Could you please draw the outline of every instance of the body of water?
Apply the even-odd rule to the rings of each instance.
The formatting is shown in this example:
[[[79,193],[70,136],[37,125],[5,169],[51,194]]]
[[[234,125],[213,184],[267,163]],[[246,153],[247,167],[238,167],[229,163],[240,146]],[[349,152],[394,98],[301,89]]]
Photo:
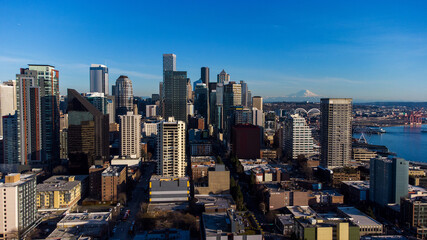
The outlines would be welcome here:
[[[394,127],[385,127],[386,133],[382,134],[374,135],[369,135],[365,134],[365,137],[369,144],[382,145],[386,146],[390,152],[396,153],[398,157],[401,157],[409,161],[427,162],[427,132],[422,132],[421,129],[427,129],[427,126],[418,127],[400,126]],[[358,139],[361,134],[354,134],[354,137]]]

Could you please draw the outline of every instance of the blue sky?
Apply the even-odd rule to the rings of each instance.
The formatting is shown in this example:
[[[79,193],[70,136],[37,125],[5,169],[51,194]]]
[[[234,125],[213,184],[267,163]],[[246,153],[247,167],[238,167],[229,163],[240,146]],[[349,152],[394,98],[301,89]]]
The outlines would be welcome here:
[[[94,63],[106,64],[110,70],[110,85],[122,74],[129,76],[133,82],[135,95],[148,96],[158,91],[158,82],[162,80],[162,53],[173,53],[177,55],[177,70],[188,71],[188,76],[194,81],[200,78],[200,67],[207,66],[211,68],[211,80],[216,80],[216,74],[225,69],[231,76],[232,80],[245,80],[254,95],[271,96],[283,96],[307,89],[320,95],[331,97],[351,97],[360,101],[379,100],[427,101],[427,1],[302,1],[292,0],[270,1],[70,1],[14,1],[0,0],[0,81],[14,79],[20,68],[30,63],[41,63],[54,65],[60,72],[60,92],[65,95],[67,88],[74,88],[81,92],[89,91],[89,64]]]

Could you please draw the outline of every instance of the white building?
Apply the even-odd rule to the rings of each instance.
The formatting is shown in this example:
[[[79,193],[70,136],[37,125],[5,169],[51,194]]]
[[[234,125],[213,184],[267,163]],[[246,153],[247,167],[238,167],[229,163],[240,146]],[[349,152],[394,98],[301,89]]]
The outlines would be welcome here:
[[[141,156],[141,115],[134,115],[133,112],[127,112],[127,115],[120,115],[120,134],[121,138],[120,145],[120,155],[123,157],[140,158]]]
[[[90,92],[98,92],[103,93],[106,95],[110,94],[109,93],[109,87],[108,70],[107,66],[99,64],[91,64],[90,71]]]
[[[263,111],[253,107],[252,110],[252,124],[257,126],[262,127],[264,126],[264,116]]]
[[[19,239],[22,235],[36,220],[37,207],[36,206],[36,180],[33,174],[26,174],[22,175],[17,173],[13,173],[6,176],[0,183],[0,193],[1,197],[0,206],[0,239]]]
[[[158,109],[157,105],[147,105],[146,108],[146,117],[148,118],[153,117],[158,115]]]
[[[175,121],[174,117],[169,117],[167,121],[163,121],[158,124],[157,152],[157,175],[181,177],[185,176],[185,172],[187,165],[185,150],[185,123],[182,121]]]
[[[156,137],[158,133],[158,126],[159,122],[145,122],[144,124],[143,131],[144,137]]]
[[[11,114],[15,114],[14,113],[16,109],[16,83],[15,85],[11,85],[7,84],[10,82],[8,82],[0,84],[0,117]],[[1,120],[0,123],[0,136],[3,136],[3,124]],[[14,83],[15,81],[11,82]]]
[[[313,147],[313,139],[310,128],[304,118],[297,114],[295,114],[290,116],[290,118],[286,120],[284,129],[283,134],[283,142],[284,146],[283,146],[285,154],[295,159],[298,155],[302,155],[309,156],[314,154]]]

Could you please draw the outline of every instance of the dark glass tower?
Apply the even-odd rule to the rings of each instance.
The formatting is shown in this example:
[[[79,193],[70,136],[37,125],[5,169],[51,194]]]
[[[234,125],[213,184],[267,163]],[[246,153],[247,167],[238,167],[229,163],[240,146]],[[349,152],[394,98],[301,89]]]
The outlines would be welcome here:
[[[210,79],[209,78],[209,68],[207,67],[202,67],[201,70],[201,77],[202,83],[206,84],[208,87]]]
[[[165,71],[164,74],[163,90],[164,106],[164,118],[167,119],[170,117],[175,117],[176,120],[187,122],[187,72],[183,71]]]
[[[68,141],[69,169],[71,174],[88,174],[89,167],[94,164],[96,160],[106,161],[109,157],[109,120],[108,115],[103,114],[76,91],[72,89],[68,89]]]

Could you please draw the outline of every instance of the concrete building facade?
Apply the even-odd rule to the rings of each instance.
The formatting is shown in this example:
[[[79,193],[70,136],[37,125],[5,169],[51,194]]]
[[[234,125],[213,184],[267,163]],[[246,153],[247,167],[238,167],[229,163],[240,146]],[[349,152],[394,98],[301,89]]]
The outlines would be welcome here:
[[[122,157],[141,158],[141,115],[134,115],[133,112],[127,112],[127,114],[119,116],[120,118],[120,154]]]

